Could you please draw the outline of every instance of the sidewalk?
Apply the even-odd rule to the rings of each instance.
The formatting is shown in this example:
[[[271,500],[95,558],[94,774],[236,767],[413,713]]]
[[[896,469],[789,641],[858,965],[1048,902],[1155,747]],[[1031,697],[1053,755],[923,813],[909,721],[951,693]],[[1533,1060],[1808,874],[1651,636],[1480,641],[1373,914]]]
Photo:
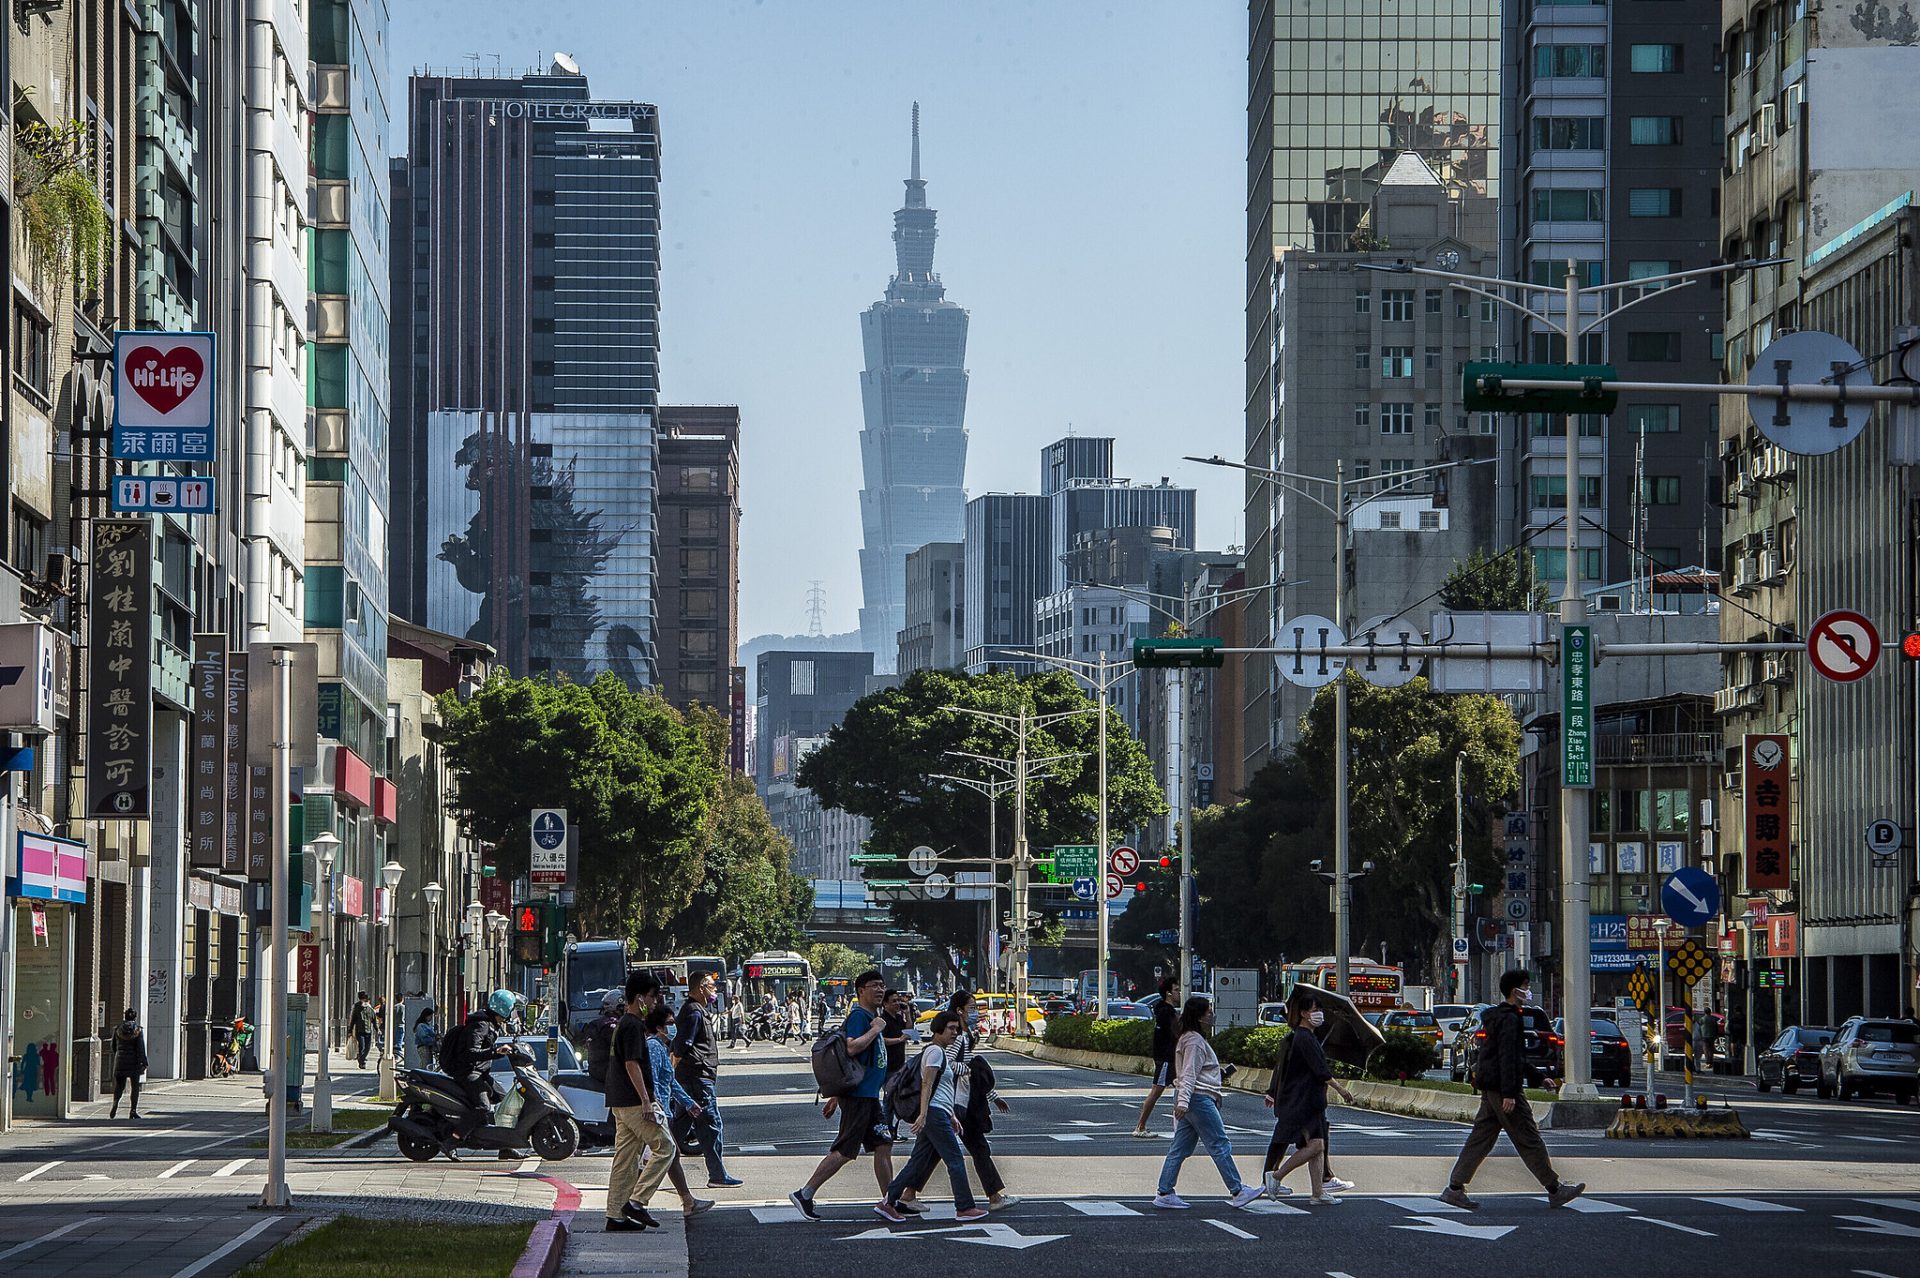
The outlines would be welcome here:
[[[684,1215],[677,1208],[656,1201],[654,1213],[663,1228],[642,1233],[605,1233],[603,1228],[604,1208],[578,1212],[570,1223],[565,1255],[557,1272],[562,1278],[615,1275],[637,1278],[687,1278],[690,1263]]]

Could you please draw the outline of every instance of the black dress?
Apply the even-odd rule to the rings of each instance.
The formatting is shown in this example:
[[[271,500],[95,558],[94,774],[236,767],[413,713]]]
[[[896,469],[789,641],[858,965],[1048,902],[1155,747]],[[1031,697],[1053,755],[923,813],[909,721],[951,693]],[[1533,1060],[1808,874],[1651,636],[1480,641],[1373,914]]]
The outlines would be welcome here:
[[[1328,1085],[1333,1076],[1320,1043],[1310,1030],[1296,1030],[1290,1037],[1290,1047],[1279,1078],[1275,1080],[1275,1123],[1273,1144],[1282,1150],[1291,1143],[1300,1145],[1325,1133]]]

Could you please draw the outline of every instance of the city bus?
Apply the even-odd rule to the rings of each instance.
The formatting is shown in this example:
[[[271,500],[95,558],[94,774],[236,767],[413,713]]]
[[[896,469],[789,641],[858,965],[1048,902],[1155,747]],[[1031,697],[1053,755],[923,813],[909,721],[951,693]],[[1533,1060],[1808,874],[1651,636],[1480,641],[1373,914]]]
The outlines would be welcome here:
[[[704,972],[714,975],[716,988],[725,989],[727,965],[723,958],[710,955],[682,955],[663,961],[671,969],[676,981],[669,988],[662,982],[666,989],[665,1000],[676,1013],[689,992],[693,979]]]
[[[564,1024],[569,1037],[577,1037],[588,1023],[600,1015],[602,997],[608,989],[623,989],[629,971],[629,945],[622,939],[596,939],[577,942],[570,950],[566,967]]]
[[[1402,1006],[1404,990],[1404,973],[1400,967],[1380,964],[1355,957],[1350,959],[1348,967],[1350,998],[1356,1009],[1363,1013],[1392,1011]],[[1336,984],[1336,959],[1330,955],[1286,965],[1282,970],[1281,1000],[1286,999],[1296,984],[1307,983],[1332,992]]]
[[[746,959],[741,968],[741,996],[747,1012],[758,1006],[765,996],[771,994],[776,1005],[783,1009],[789,996],[797,997],[803,1010],[810,1013],[815,987],[810,963],[800,954],[789,951],[768,951],[754,953]]]

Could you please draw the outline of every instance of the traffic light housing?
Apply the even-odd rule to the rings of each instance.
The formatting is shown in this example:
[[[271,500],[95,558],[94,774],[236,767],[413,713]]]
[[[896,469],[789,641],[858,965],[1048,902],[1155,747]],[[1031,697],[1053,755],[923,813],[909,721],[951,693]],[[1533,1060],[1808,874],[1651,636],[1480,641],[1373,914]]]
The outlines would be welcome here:
[[[1134,640],[1132,652],[1135,668],[1221,668],[1224,664],[1224,654],[1219,651],[1224,641],[1216,637],[1170,637]]]
[[[1171,868],[1172,862],[1171,855],[1163,853],[1159,859],[1159,864],[1161,868],[1166,869]]]
[[[1900,642],[1899,649],[1904,658],[1911,661],[1920,662],[1920,631],[1914,631],[1906,634]]]

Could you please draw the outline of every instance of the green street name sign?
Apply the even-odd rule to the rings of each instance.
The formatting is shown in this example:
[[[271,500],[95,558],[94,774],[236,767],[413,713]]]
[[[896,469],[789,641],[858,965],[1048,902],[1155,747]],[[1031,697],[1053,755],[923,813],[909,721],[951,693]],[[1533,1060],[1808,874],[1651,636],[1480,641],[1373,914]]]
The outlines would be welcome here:
[[[1091,878],[1097,875],[1098,849],[1093,845],[1055,846],[1052,873],[1053,882],[1069,883],[1076,878]]]
[[[1224,641],[1217,637],[1169,637],[1153,639],[1135,639],[1132,654],[1136,668],[1221,668],[1224,664],[1224,654],[1219,651]]]
[[[1591,629],[1586,626],[1568,626],[1563,629],[1561,657],[1563,726],[1562,741],[1562,776],[1564,786],[1588,788],[1593,786],[1594,739]]]

